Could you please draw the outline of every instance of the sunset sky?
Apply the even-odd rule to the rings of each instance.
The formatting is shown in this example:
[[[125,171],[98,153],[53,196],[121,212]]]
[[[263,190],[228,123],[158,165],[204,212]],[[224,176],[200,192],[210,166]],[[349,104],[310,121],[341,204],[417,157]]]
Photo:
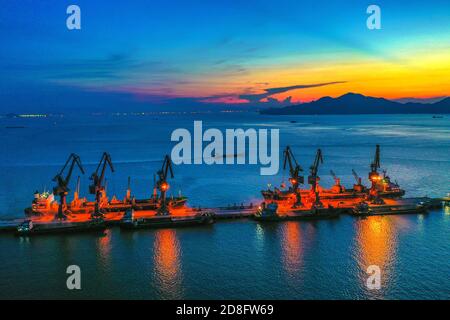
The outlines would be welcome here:
[[[250,106],[279,103],[275,99],[287,103],[311,101],[327,95],[335,97],[350,92],[393,99],[409,97],[428,98],[450,95],[450,1],[444,1],[276,1],[193,1],[91,1],[31,1],[3,0],[0,11],[0,34],[2,43],[0,51],[0,104],[4,110],[40,110],[91,107],[131,110],[134,105],[142,107],[191,108],[237,103]],[[81,7],[81,30],[67,30],[66,25],[66,9],[72,3]],[[366,9],[372,3],[381,7],[381,30],[369,30],[366,26]]]

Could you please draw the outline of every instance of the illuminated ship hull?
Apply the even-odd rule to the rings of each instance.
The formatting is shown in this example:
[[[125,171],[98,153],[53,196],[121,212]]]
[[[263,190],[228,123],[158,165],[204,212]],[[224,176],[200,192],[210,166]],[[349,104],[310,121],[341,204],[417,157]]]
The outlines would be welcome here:
[[[327,190],[320,191],[319,194],[321,199],[330,199],[334,200],[345,199],[363,199],[367,196],[368,192],[357,192],[352,189],[345,190],[347,191],[337,193],[331,192]],[[263,196],[264,200],[275,201],[287,201],[291,199],[295,199],[295,194],[291,191],[279,191],[265,190],[261,192]],[[405,191],[399,188],[387,191],[380,191],[378,196],[385,198],[399,198],[405,195]],[[301,190],[300,194],[302,198],[309,197],[310,193],[310,190]]]
[[[28,216],[33,216],[54,215],[58,213],[58,205],[55,201],[51,206],[38,206],[33,203],[31,207],[25,209],[25,214]],[[132,204],[128,201],[115,201],[113,200],[101,206],[101,210],[105,212],[123,212],[132,207]],[[95,202],[83,202],[76,206],[68,204],[67,211],[73,214],[90,214],[94,212],[95,208]],[[147,200],[136,200],[134,206],[133,206],[135,210],[157,210],[159,206],[159,202],[154,199],[149,199]],[[175,197],[167,200],[169,208],[179,208],[184,206],[188,199],[185,197]]]

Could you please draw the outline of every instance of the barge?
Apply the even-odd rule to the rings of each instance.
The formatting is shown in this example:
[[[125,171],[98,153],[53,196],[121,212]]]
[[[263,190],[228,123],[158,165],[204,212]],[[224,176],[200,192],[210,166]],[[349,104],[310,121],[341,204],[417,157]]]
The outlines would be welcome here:
[[[100,219],[93,220],[84,222],[75,222],[57,221],[46,223],[34,223],[30,220],[26,220],[17,226],[16,235],[21,236],[29,236],[41,234],[71,233],[88,232],[103,232],[107,227],[104,221]]]
[[[155,215],[146,217],[134,218],[134,210],[128,210],[123,219],[119,223],[120,228],[123,229],[133,230],[134,229],[157,228],[171,228],[184,227],[206,225],[210,225],[214,223],[214,215],[210,212],[199,212],[195,214],[191,215],[180,216],[170,215]]]
[[[323,207],[314,207],[306,209],[294,209],[290,211],[286,212],[278,212],[278,204],[274,202],[267,205],[263,205],[253,216],[254,220],[262,222],[270,222],[293,221],[298,221],[321,220],[338,218],[340,214],[340,210],[336,208],[330,207],[327,208]]]
[[[426,206],[419,204],[411,204],[389,205],[379,205],[369,204],[365,202],[361,202],[361,203],[354,207],[352,211],[353,215],[358,216],[390,215],[411,214],[423,214],[428,212]]]

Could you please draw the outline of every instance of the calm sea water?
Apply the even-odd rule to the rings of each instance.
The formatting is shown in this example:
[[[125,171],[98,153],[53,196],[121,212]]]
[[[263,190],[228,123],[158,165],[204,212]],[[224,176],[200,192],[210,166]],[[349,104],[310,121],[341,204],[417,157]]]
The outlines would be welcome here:
[[[438,210],[425,215],[374,217],[360,219],[344,216],[335,221],[297,222],[264,225],[251,221],[235,221],[218,223],[209,227],[172,230],[144,230],[132,233],[111,228],[104,237],[93,235],[60,235],[22,239],[0,234],[0,298],[133,298],[156,299],[187,298],[287,299],[424,298],[450,299],[450,211]],[[333,182],[328,170],[333,169],[345,185],[353,184],[352,167],[365,179],[375,144],[381,144],[382,166],[407,192],[407,196],[442,196],[450,191],[450,117],[435,119],[431,115],[353,116],[265,116],[250,113],[230,114],[131,116],[76,116],[24,119],[0,119],[0,133],[3,138],[0,147],[0,220],[22,217],[23,208],[29,205],[34,191],[52,188],[52,179],[71,152],[79,153],[87,173],[82,179],[82,195],[87,195],[88,178],[104,150],[112,155],[116,172],[108,175],[108,192],[122,198],[125,193],[127,177],[131,175],[133,193],[138,197],[147,197],[152,193],[153,173],[160,167],[163,155],[171,151],[170,133],[176,128],[193,129],[193,120],[203,120],[204,128],[280,128],[280,147],[291,146],[299,163],[306,169],[311,165],[316,148],[321,147],[324,154],[324,165],[320,169],[322,186],[329,187]],[[260,201],[260,191],[268,184],[277,185],[287,178],[281,169],[277,176],[259,176],[259,165],[183,166],[175,166],[175,178],[170,185],[173,193],[181,192],[189,197],[192,205],[211,206]],[[71,264],[80,265],[82,272],[82,291],[66,290],[66,267]],[[382,289],[369,291],[365,285],[368,265],[379,265],[382,272]],[[18,125],[25,128],[5,128]]]

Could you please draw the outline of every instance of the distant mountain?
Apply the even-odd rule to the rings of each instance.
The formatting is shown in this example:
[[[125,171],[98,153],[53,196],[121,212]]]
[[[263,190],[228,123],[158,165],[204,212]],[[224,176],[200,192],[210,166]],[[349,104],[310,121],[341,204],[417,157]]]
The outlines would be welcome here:
[[[396,99],[390,99],[393,101],[401,103],[410,103],[408,102],[417,103],[431,104],[437,102],[438,102],[448,97],[444,96],[440,96],[442,97],[421,98],[407,97]]]
[[[271,108],[259,111],[262,114],[285,115],[310,115],[315,114],[319,115],[332,114],[425,114],[423,113],[433,114],[450,113],[450,96],[444,99],[434,103],[417,103],[411,102],[405,103],[401,103],[385,99],[366,96],[354,93],[348,93],[336,98],[328,97],[324,97],[312,102],[280,108]]]

